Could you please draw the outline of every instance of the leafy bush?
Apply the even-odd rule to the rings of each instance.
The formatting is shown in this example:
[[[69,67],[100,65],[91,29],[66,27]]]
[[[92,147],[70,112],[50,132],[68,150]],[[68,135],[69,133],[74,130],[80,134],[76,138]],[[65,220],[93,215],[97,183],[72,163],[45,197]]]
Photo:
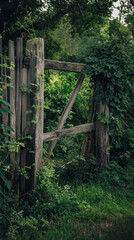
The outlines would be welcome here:
[[[37,228],[38,223],[37,219],[31,216],[29,217],[23,217],[23,213],[24,212],[20,211],[19,212],[13,211],[10,217],[10,226],[8,232],[7,231],[6,235],[8,239],[16,240],[27,239],[25,240],[35,239],[39,239],[40,237],[40,232],[38,230],[38,226]]]
[[[85,160],[85,158],[81,156],[77,155],[72,158],[72,161],[71,158],[68,160],[71,160],[65,163],[65,161],[63,165],[64,166],[59,167],[59,170],[57,166],[57,170],[60,176],[59,178],[60,182],[60,184],[70,183],[74,185],[78,185],[82,183],[87,183],[89,184],[93,179],[93,173],[95,172],[96,164],[95,157],[92,155],[91,154],[88,160]]]
[[[64,185],[62,188],[58,183],[58,177],[55,173],[54,164],[50,162],[49,161],[48,165],[43,167],[41,172],[38,173],[38,176],[39,182],[37,186],[37,190],[31,194],[27,196],[27,202],[25,201],[23,206],[24,212],[31,214],[39,220],[40,224],[41,224],[40,220],[46,216],[47,218],[53,215],[56,215],[69,214],[70,211],[76,211],[77,209],[76,199],[71,190],[71,186],[69,185]]]
[[[101,184],[107,186],[112,186],[119,187],[125,190],[126,186],[128,189],[128,185],[130,188],[130,186],[132,187],[133,180],[132,180],[134,176],[133,175],[133,168],[132,163],[129,163],[126,168],[125,166],[124,168],[120,166],[117,162],[113,161],[111,161],[105,168],[105,169],[100,172],[98,176],[98,178]]]
[[[134,90],[133,67],[134,61],[133,52],[134,54],[133,46],[131,43],[126,46],[125,44],[121,44],[119,40],[111,40],[110,42],[108,38],[99,37],[101,38],[91,39],[84,43],[83,47],[79,53],[78,61],[86,62],[88,66],[86,71],[93,80],[98,83],[98,87],[96,90],[96,94],[95,98],[97,101],[101,101],[108,104],[110,109],[110,132],[109,130],[110,139],[111,159],[118,161],[119,164],[123,166],[133,157],[133,131],[134,123],[133,119],[134,99],[133,94]]]
[[[12,226],[10,219],[12,211],[17,208],[16,207],[17,203],[15,198],[14,196],[14,192],[12,189],[12,180],[11,182],[14,165],[12,161],[11,155],[13,152],[17,152],[20,150],[20,146],[24,146],[24,144],[18,141],[16,141],[12,134],[14,130],[9,126],[4,124],[1,120],[5,117],[6,114],[11,115],[12,113],[11,108],[13,107],[7,102],[9,101],[5,101],[3,97],[7,88],[12,87],[12,83],[7,82],[7,83],[3,81],[2,77],[0,77],[0,224],[1,226],[0,237],[2,237],[8,229],[10,225],[11,228]],[[8,71],[9,69],[13,69],[14,67],[13,65],[9,66],[6,62],[5,64],[0,64],[0,66],[1,70],[3,66],[5,68],[7,69],[7,73],[6,78],[8,78],[11,80],[9,75],[8,77]]]
[[[78,79],[78,74],[74,73],[53,72],[49,72],[45,80],[45,87],[44,92],[45,96],[44,105],[45,109],[44,114],[44,133],[55,129],[58,123],[62,113],[68,101],[76,83]],[[89,105],[89,94],[91,87],[91,83],[89,83],[89,78],[86,77],[82,85],[81,89],[76,98],[75,102],[71,111],[70,112],[66,122],[64,125],[65,128],[72,127],[77,125],[82,124],[87,122]],[[63,139],[59,139],[55,149],[52,156],[53,156],[58,160],[64,159],[68,159],[74,156],[79,154],[82,142],[83,134],[72,137],[67,137]],[[47,142],[44,146],[45,150],[48,145]]]
[[[45,110],[44,114],[45,128],[45,132],[48,131],[52,130],[56,126],[61,115],[68,101],[76,83],[78,79],[78,74],[74,73],[68,73],[58,72],[58,74],[53,72],[48,73],[50,74],[46,78],[44,93],[45,97],[44,104]],[[89,106],[88,105],[89,92],[90,88],[89,79],[85,77],[85,81],[83,83],[83,87],[82,85],[81,90],[78,94],[76,100],[72,109],[69,114],[67,122],[64,126],[73,126],[78,124],[82,124],[83,122],[87,121],[88,111]]]

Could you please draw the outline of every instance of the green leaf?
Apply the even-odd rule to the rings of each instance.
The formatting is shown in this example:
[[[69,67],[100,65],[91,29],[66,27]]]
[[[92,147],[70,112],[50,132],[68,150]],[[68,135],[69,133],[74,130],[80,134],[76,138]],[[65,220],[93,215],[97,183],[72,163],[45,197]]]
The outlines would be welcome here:
[[[6,179],[5,184],[9,191],[10,191],[12,186],[12,182],[10,180]]]
[[[0,177],[5,183],[6,178],[4,172],[0,172]]]
[[[9,103],[2,99],[0,99],[0,103],[2,103],[6,105],[7,106],[12,107]]]
[[[13,144],[14,146],[14,142],[6,140],[5,139],[5,143],[7,143],[11,145]]]
[[[123,76],[122,72],[121,71],[117,71],[116,73],[115,71],[115,76],[119,78]]]
[[[14,132],[14,131],[10,126],[6,126],[3,124],[1,125],[4,130],[6,130]]]
[[[8,136],[15,140],[15,137],[8,133],[4,133],[4,135]]]
[[[13,202],[13,198],[9,198],[8,196],[7,200],[9,204],[10,203]]]
[[[4,203],[4,199],[2,198],[0,198],[0,209],[3,209]]]
[[[12,111],[11,111],[7,108],[0,108],[0,111],[2,114],[6,112],[12,114],[13,114]]]
[[[3,194],[2,186],[0,184],[0,193]]]

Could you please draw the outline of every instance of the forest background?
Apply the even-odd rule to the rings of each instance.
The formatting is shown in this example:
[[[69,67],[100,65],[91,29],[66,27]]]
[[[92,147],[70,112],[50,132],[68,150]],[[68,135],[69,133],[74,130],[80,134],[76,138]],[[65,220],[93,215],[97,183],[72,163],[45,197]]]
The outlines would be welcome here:
[[[134,138],[134,67],[134,47],[133,43],[134,29],[134,2],[121,0],[96,1],[78,0],[51,0],[47,1],[31,0],[24,1],[2,0],[0,4],[0,33],[4,46],[4,54],[7,54],[7,44],[9,39],[16,41],[16,37],[23,37],[24,43],[29,39],[40,37],[45,39],[45,58],[57,60],[86,63],[88,66],[85,79],[64,127],[79,125],[87,122],[94,100],[98,99],[108,104],[110,109],[110,120],[103,115],[98,116],[102,122],[110,126],[109,134],[110,138],[110,161],[104,169],[100,169],[97,165],[94,152],[82,154],[82,149],[84,134],[59,139],[48,164],[43,166],[42,170],[38,174],[39,183],[36,190],[26,195],[24,200],[14,193],[10,176],[13,166],[12,162],[8,162],[8,155],[14,151],[19,151],[19,147],[24,147],[22,138],[13,143],[6,140],[8,129],[12,135],[12,129],[0,123],[0,181],[0,239],[69,239],[104,239],[118,239],[122,240],[133,239],[134,207],[133,202]],[[45,74],[44,125],[44,132],[54,130],[78,78],[76,73],[55,72],[46,70]],[[8,102],[3,102],[3,95],[5,87],[1,82],[0,89],[0,102],[8,106]],[[115,19],[112,14],[115,2],[117,3],[118,15]],[[100,91],[94,94],[96,80],[100,81]],[[46,157],[47,144],[44,144],[43,161]],[[26,169],[19,173],[28,177]],[[0,108],[1,117],[6,110]]]

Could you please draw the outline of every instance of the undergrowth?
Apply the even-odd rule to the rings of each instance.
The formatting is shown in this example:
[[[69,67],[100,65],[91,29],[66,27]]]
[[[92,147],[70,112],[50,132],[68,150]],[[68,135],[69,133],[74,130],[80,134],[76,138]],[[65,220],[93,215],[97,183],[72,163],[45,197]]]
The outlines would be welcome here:
[[[15,207],[10,212],[6,214],[5,223],[1,221],[1,229],[0,234],[1,239],[10,239],[15,240],[28,239],[51,239],[58,240],[63,239],[67,240],[74,239],[82,240],[86,239],[103,240],[115,239],[124,240],[131,240],[133,235],[134,211],[134,199],[132,181],[132,175],[129,173],[129,183],[128,180],[128,175],[124,172],[118,170],[118,166],[116,164],[112,163],[104,170],[100,173],[95,174],[94,179],[88,183],[83,183],[82,178],[77,185],[73,181],[69,183],[64,181],[64,184],[60,185],[60,176],[56,174],[56,170],[57,166],[52,161],[48,165],[43,167],[42,171],[38,174],[39,182],[36,191],[25,196],[24,200],[19,201],[19,205],[14,206],[16,200],[10,204]],[[120,178],[120,174],[123,177],[121,181],[115,181],[118,175]],[[3,228],[2,224],[7,227]],[[4,215],[0,217],[4,219]],[[109,175],[109,182],[107,180]]]
[[[10,127],[8,128],[0,123],[1,142],[0,151],[1,149],[0,162],[3,173],[0,172],[0,179],[2,183],[0,187],[0,240],[7,240],[38,239],[45,240],[87,240],[133,240],[134,210],[134,196],[133,192],[134,168],[134,159],[133,161],[134,146],[132,112],[132,92],[130,76],[126,76],[126,82],[123,86],[122,81],[123,73],[119,72],[124,69],[121,65],[120,68],[112,79],[111,85],[106,84],[107,88],[111,95],[106,95],[114,105],[111,108],[111,124],[110,132],[111,144],[111,162],[102,170],[98,169],[96,164],[95,157],[91,154],[86,161],[80,154],[80,148],[78,149],[82,142],[82,136],[77,136],[59,141],[57,148],[52,156],[54,160],[43,166],[41,170],[38,174],[38,184],[36,190],[23,196],[23,199],[19,199],[12,190],[12,184],[7,175],[12,171],[12,165],[8,164],[7,157],[11,149],[17,152],[18,143],[14,142],[6,142],[6,131],[13,131]],[[70,85],[70,77],[75,85],[76,83],[76,74],[70,74],[69,76],[61,74],[58,80],[56,75],[50,79],[46,85],[45,94],[45,106],[47,113],[44,117],[46,123],[45,125],[46,131],[50,131],[55,127],[55,123],[59,121],[59,117],[74,86]],[[83,88],[77,97],[76,102],[69,116],[68,122],[66,122],[66,127],[70,127],[75,125],[84,123],[87,118],[88,107],[88,96],[92,86],[85,80]],[[106,59],[101,56],[100,60],[105,60],[105,65],[104,74],[109,73],[109,59],[109,52],[105,46],[103,46]],[[101,67],[94,66],[94,59],[88,59],[92,64],[92,69],[95,69],[95,75],[100,76]],[[115,92],[121,94],[119,104],[118,103],[119,96],[117,97],[113,91],[119,89]],[[8,103],[3,101],[1,96],[0,101],[8,107],[11,107]],[[127,84],[126,96],[124,94],[124,89]],[[129,106],[130,113],[128,117],[127,111]],[[98,54],[95,59],[98,65]],[[111,76],[114,73],[111,67]],[[107,75],[110,82],[112,78]],[[6,107],[1,113],[6,112]],[[115,101],[112,102],[113,96]],[[2,94],[4,93],[1,87]]]

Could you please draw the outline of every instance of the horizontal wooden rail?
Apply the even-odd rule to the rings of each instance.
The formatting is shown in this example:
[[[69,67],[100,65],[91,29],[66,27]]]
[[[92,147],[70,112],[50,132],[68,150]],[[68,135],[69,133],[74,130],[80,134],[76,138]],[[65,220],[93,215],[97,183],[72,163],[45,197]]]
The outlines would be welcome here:
[[[90,132],[94,130],[95,130],[95,124],[93,123],[86,123],[88,124],[84,124],[73,127],[67,129],[57,130],[51,132],[45,133],[43,135],[43,141],[45,142],[54,140],[60,138],[67,136],[70,136],[81,133]]]
[[[72,72],[80,73],[83,69],[85,69],[87,65],[82,63],[74,63],[70,62],[58,61],[45,59],[44,61],[45,67],[45,69],[49,69],[58,70]],[[25,57],[23,60],[23,67],[26,67],[26,69],[29,65],[30,59],[29,57]]]
[[[45,69],[48,69],[59,70],[73,72],[79,73],[80,72],[85,68],[86,68],[86,64],[79,63],[75,63],[69,62],[59,61],[49,60],[45,59],[44,62],[45,60]]]

